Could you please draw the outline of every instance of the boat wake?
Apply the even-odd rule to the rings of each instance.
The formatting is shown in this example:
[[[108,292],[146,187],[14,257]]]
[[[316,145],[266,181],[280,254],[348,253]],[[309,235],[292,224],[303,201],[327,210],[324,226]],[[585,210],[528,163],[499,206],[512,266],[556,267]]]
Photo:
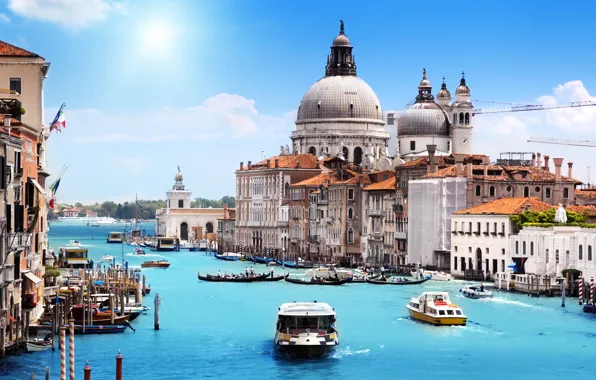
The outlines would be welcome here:
[[[495,298],[489,298],[479,299],[478,301],[482,302],[486,302],[502,304],[517,306],[527,308],[535,308],[539,309],[542,307],[534,305],[533,305],[519,301],[505,299],[503,298],[493,297]]]
[[[163,257],[162,255],[158,254],[151,253],[147,253],[143,255],[139,255],[132,253],[128,253],[124,255],[126,256],[135,257]]]
[[[358,350],[352,351],[349,346],[348,347],[335,351],[331,356],[331,358],[337,359],[341,359],[342,358],[356,355],[367,354],[371,351],[369,349]]]

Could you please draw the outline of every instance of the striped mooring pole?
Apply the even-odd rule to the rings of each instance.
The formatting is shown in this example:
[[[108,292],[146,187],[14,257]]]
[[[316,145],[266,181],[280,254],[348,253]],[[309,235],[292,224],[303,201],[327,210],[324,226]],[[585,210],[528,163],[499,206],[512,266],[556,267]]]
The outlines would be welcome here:
[[[75,341],[74,324],[74,320],[72,317],[69,321],[69,347],[70,369],[70,380],[75,380]]]
[[[60,327],[60,334],[59,338],[60,344],[60,380],[66,380],[66,357],[65,336],[65,332],[66,328],[63,324]]]
[[[583,305],[583,293],[584,285],[583,278],[581,275],[579,278],[579,305]]]
[[[593,304],[595,303],[594,296],[595,285],[594,282],[594,277],[591,277],[590,288],[590,303]]]

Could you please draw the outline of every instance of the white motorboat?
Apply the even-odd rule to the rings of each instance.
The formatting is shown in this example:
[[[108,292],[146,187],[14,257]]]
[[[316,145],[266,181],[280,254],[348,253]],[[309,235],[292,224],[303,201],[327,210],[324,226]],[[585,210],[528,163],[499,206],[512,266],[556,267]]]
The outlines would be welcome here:
[[[476,299],[487,298],[491,298],[493,297],[493,293],[489,291],[484,288],[484,285],[481,284],[480,286],[470,286],[460,289],[460,291],[465,297],[470,298]]]
[[[142,249],[137,247],[134,251],[134,255],[146,255],[146,252]]]
[[[106,254],[105,254],[101,257],[100,261],[103,262],[111,263],[113,261],[114,257],[110,255]]]
[[[80,241],[74,240],[70,240],[69,245],[69,246],[74,247],[80,247],[81,245]]]
[[[432,271],[420,269],[421,270],[412,270],[411,273],[412,276],[417,279],[422,279],[428,276],[432,276],[431,280],[438,281],[449,281],[453,280],[451,274],[440,271]]]
[[[340,269],[328,268],[314,268],[306,270],[306,275],[312,278],[316,277],[324,279],[328,279],[330,278],[335,279],[336,275],[340,280],[343,280],[349,278],[353,276],[352,271]]]
[[[435,325],[466,325],[467,319],[460,307],[452,303],[447,292],[424,292],[419,297],[411,298],[410,302],[406,305],[411,318]]]
[[[47,340],[35,339],[36,340],[28,341],[26,342],[26,346],[27,352],[38,352],[46,350],[52,347],[51,340]]]
[[[338,333],[336,329],[336,314],[334,310],[329,304],[315,302],[302,302],[284,303],[279,307],[278,318],[274,342],[280,351],[297,357],[312,358],[324,355],[339,344],[339,340]]]

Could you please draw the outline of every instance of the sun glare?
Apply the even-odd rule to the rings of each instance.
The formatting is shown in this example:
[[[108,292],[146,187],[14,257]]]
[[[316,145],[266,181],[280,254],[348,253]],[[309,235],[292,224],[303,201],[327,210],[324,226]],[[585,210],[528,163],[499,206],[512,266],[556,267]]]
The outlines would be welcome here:
[[[171,47],[176,44],[176,34],[175,26],[168,22],[160,20],[161,21],[153,21],[144,23],[140,29],[141,48],[143,53],[159,53],[163,54],[171,51]]]

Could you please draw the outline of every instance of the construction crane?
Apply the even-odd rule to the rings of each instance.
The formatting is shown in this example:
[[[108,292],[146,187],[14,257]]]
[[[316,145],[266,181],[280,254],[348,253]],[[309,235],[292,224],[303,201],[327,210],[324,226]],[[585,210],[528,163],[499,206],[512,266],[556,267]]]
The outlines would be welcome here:
[[[526,142],[542,143],[551,144],[564,145],[579,146],[592,147],[596,147],[596,140],[572,140],[564,139],[550,138],[534,137],[530,137]]]
[[[516,112],[529,111],[544,110],[566,108],[574,108],[581,107],[596,106],[596,101],[589,100],[587,101],[578,101],[567,104],[555,105],[519,105],[508,108],[482,109],[477,109],[473,110],[473,115],[482,114]]]

